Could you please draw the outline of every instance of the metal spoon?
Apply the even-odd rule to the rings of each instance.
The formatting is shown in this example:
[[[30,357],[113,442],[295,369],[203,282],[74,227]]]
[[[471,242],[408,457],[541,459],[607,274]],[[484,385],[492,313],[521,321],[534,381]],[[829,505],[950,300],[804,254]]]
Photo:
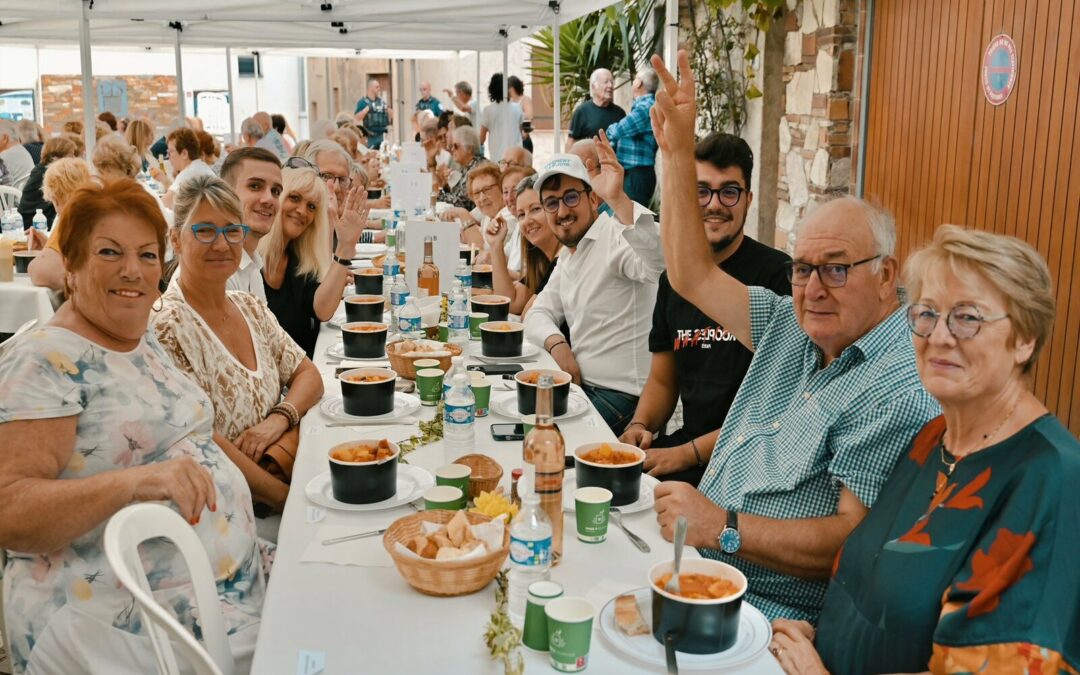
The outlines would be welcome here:
[[[674,542],[675,549],[674,560],[674,573],[665,586],[665,590],[670,593],[676,594],[680,593],[679,577],[682,553],[688,527],[688,523],[685,517],[679,516],[676,523]]]
[[[611,519],[627,536],[634,545],[641,551],[645,553],[650,553],[651,549],[648,544],[637,535],[628,530],[622,521],[622,514],[617,507],[610,507],[610,515]]]

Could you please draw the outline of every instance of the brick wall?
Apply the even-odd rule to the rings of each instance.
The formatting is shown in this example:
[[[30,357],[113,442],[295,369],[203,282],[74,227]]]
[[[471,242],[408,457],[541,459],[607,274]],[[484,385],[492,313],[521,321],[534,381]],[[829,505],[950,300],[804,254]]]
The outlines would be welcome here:
[[[793,227],[809,206],[829,194],[848,191],[853,185],[853,123],[859,8],[859,0],[789,0],[789,11],[787,15],[784,67],[785,94],[779,132],[780,142],[776,247],[790,250],[794,244]]]
[[[127,92],[128,118],[147,117],[155,123],[159,130],[163,130],[175,121],[177,113],[176,81],[174,76],[118,76],[101,79],[126,81]],[[84,107],[81,77],[74,75],[42,75],[42,86],[43,124],[49,132],[56,131],[68,120],[82,120]],[[94,78],[95,88],[100,78]]]

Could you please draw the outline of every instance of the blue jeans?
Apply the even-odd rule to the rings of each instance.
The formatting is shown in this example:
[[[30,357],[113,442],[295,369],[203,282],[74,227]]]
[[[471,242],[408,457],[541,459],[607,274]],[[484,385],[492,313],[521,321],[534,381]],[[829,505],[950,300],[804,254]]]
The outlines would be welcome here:
[[[605,422],[616,436],[621,435],[627,425],[631,420],[638,404],[638,397],[614,390],[583,384],[582,387],[590,401],[600,414]]]

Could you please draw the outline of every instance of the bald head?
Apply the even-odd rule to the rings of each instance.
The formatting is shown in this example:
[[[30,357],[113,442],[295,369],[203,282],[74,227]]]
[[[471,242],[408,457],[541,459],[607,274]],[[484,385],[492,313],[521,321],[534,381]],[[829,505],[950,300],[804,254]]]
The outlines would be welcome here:
[[[517,146],[508,148],[504,151],[503,155],[499,162],[500,167],[505,171],[508,168],[514,167],[519,168],[531,168],[533,160],[532,154],[523,147]]]
[[[431,87],[430,82],[425,81],[420,83],[420,87],[419,87],[422,100],[431,97]]]

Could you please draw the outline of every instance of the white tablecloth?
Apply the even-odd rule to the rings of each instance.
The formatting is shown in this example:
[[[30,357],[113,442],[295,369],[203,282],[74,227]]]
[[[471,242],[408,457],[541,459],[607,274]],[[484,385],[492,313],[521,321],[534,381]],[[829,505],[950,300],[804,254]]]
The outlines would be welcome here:
[[[313,409],[302,422],[300,450],[279,534],[279,546],[269,585],[252,672],[261,675],[298,675],[302,659],[326,659],[324,673],[416,673],[502,674],[502,667],[490,659],[482,638],[488,618],[494,607],[494,584],[472,595],[450,598],[432,598],[412,589],[393,567],[363,567],[299,562],[321,526],[357,524],[356,531],[365,531],[353,513],[315,509],[320,522],[310,523],[313,504],[305,497],[304,488],[313,477],[328,470],[325,452],[331,445],[352,439],[386,437],[398,441],[411,435],[408,427],[327,427],[324,415]],[[671,545],[662,539],[652,510],[624,517],[625,524],[648,542],[653,553],[642,554],[612,525],[607,541],[597,546],[577,541],[572,515],[564,521],[564,561],[552,571],[551,578],[563,585],[567,596],[586,596],[602,584],[645,587],[647,570],[655,563],[672,557]],[[490,436],[489,425],[513,421],[493,414],[477,420],[475,449],[494,458],[504,466],[504,484],[508,491],[511,469],[522,466],[521,442],[494,442]],[[593,635],[587,672],[617,674],[664,671],[618,654],[596,630]],[[614,439],[595,409],[583,416],[558,422],[569,452],[587,442]],[[341,394],[325,355],[326,348],[339,340],[339,332],[324,325],[316,350],[316,363],[324,377],[327,397]],[[445,463],[441,442],[415,450],[407,458],[410,463],[432,471]],[[782,673],[772,655],[765,651],[735,673]],[[522,648],[528,673],[551,672],[547,655]],[[538,362],[551,367],[553,360],[541,350]],[[397,518],[413,512],[403,506],[392,515]],[[431,419],[434,408],[422,408],[422,418]]]
[[[33,319],[38,319],[40,324],[46,322],[54,313],[47,288],[33,286],[27,275],[16,275],[12,282],[0,282],[0,333],[15,333],[23,324]]]

